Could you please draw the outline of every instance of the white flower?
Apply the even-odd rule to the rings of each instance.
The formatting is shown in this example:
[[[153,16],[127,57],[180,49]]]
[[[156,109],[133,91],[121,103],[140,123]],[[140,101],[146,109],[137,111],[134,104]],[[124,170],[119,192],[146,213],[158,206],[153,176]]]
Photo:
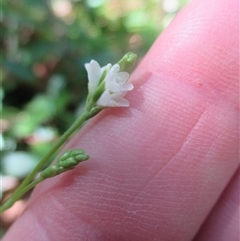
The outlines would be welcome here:
[[[90,95],[94,94],[95,91],[99,83],[99,81],[106,67],[109,67],[109,65],[105,66],[102,69],[100,66],[95,60],[91,60],[91,62],[84,65],[87,71],[88,75],[88,81],[89,79],[88,86],[88,90]]]
[[[104,91],[98,99],[96,104],[101,107],[129,107],[129,102],[123,98],[127,92],[133,89],[133,84],[126,82],[129,78],[129,74],[126,72],[119,72],[121,67],[117,64],[113,65],[109,64],[101,68],[99,64],[93,60],[91,62],[85,65],[88,75],[89,82],[88,85],[89,95],[93,95],[98,87],[101,77],[105,70],[107,71],[106,75],[103,81],[105,85]]]

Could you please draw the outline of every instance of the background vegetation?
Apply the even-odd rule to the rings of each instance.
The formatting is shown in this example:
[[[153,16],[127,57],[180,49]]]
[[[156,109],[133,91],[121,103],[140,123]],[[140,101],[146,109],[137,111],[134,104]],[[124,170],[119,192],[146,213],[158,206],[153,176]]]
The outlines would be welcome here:
[[[102,65],[109,63],[114,63],[128,51],[132,51],[138,54],[140,60],[145,54],[161,31],[166,27],[178,11],[185,5],[188,0],[81,0],[43,0],[39,1],[25,0],[2,1],[1,38],[1,86],[0,90],[1,106],[1,130],[0,134],[1,168],[1,195],[4,199],[18,186],[20,182],[35,165],[40,157],[48,150],[52,143],[71,124],[78,114],[87,92],[87,78],[84,64],[92,59],[96,60]],[[12,213],[6,213],[2,218],[3,229],[7,228],[23,208],[16,208]]]

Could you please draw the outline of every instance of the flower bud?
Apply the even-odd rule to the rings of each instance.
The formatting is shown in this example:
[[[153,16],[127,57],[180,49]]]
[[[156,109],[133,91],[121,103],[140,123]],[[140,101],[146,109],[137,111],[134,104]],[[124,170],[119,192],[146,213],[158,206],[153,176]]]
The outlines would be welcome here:
[[[85,154],[85,152],[84,151],[80,149],[75,149],[77,150],[70,150],[66,151],[63,155],[59,157],[56,163],[56,166],[60,168],[60,167],[66,169],[71,169],[73,168],[80,163],[80,162],[85,161],[89,159],[89,156]]]
[[[137,55],[131,52],[127,52],[129,53],[126,53],[123,57],[118,63],[120,67],[120,71],[123,71],[130,72],[134,66],[135,61],[137,57]]]
[[[57,175],[68,170],[75,168],[75,166],[79,164],[80,162],[85,161],[89,159],[89,156],[85,154],[85,152],[84,151],[80,149],[75,149],[77,150],[70,150],[66,151],[63,155],[59,157],[55,165],[48,167],[44,170],[41,172],[40,177],[42,177],[44,179],[52,177]]]

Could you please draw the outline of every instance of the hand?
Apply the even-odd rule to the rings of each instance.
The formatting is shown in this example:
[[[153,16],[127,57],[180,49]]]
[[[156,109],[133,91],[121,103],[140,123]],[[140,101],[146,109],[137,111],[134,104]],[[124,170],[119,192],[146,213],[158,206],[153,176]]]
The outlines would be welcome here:
[[[237,33],[238,5],[236,0],[195,0],[184,9],[158,39],[136,70],[131,79],[135,86],[134,91],[127,96],[131,104],[131,108],[119,108],[107,110],[92,121],[68,143],[67,148],[80,147],[90,154],[91,160],[80,165],[74,170],[44,182],[37,187],[32,196],[26,210],[5,236],[4,241],[25,240],[44,241],[48,240],[131,241],[190,241],[195,237],[194,241],[234,241],[238,239],[239,231],[239,195],[238,122],[238,56]]]

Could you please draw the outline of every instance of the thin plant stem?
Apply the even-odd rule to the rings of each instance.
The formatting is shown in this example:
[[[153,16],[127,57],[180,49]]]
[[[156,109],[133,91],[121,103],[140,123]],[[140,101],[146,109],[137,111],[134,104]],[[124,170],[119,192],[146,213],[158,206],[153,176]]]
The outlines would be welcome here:
[[[11,207],[17,200],[19,200],[24,193],[34,187],[35,185],[44,180],[44,178],[40,176],[40,177],[34,180],[34,178],[39,171],[51,160],[52,160],[54,156],[58,150],[76,130],[80,128],[86,121],[94,116],[102,110],[108,107],[112,107],[112,104],[108,103],[102,107],[97,104],[103,94],[106,89],[106,78],[110,70],[111,66],[107,65],[105,70],[101,75],[100,79],[96,80],[98,82],[95,91],[93,88],[93,93],[89,94],[87,98],[86,105],[81,116],[75,121],[72,125],[60,138],[53,146],[44,156],[39,162],[36,166],[27,176],[24,180],[19,186],[8,200],[0,206],[0,213]],[[124,55],[122,59],[118,63],[119,66],[118,73],[121,68],[121,72],[122,71],[126,70],[133,65],[137,56],[131,52]],[[113,76],[113,82],[118,83],[119,87],[114,93],[118,93],[120,98],[121,98],[125,95],[125,91],[122,90],[123,85],[119,85],[118,81],[117,74]],[[116,106],[126,106],[116,101]],[[112,95],[109,101],[115,101]],[[89,76],[90,71],[87,69]],[[131,88],[126,91],[132,90]]]
[[[45,179],[42,177],[40,177],[38,178],[31,183],[19,190],[14,193],[14,196],[12,196],[5,202],[4,203],[0,208],[0,213],[2,213],[9,208],[18,200],[22,197],[22,195],[26,193],[28,191],[34,187],[39,183]]]
[[[20,188],[28,184],[34,177],[38,172],[48,161],[56,152],[66,141],[87,119],[87,116],[84,112],[72,125],[61,137],[54,145],[49,151],[42,159],[28,176],[27,176],[19,187]]]
[[[84,111],[83,113],[72,125],[61,137],[54,145],[49,151],[40,161],[33,170],[33,171],[28,174],[28,175],[21,184],[12,195],[0,208],[0,213],[1,213],[12,206],[26,191],[24,192],[22,191],[26,189],[24,188],[30,186],[28,185],[34,177],[40,170],[49,160],[56,152],[66,141],[78,128],[84,124],[84,122],[90,118],[92,114],[91,111],[87,112],[88,111]],[[7,207],[8,208],[3,209],[3,207]],[[35,182],[34,180],[33,183]],[[21,195],[18,194],[20,193]]]

